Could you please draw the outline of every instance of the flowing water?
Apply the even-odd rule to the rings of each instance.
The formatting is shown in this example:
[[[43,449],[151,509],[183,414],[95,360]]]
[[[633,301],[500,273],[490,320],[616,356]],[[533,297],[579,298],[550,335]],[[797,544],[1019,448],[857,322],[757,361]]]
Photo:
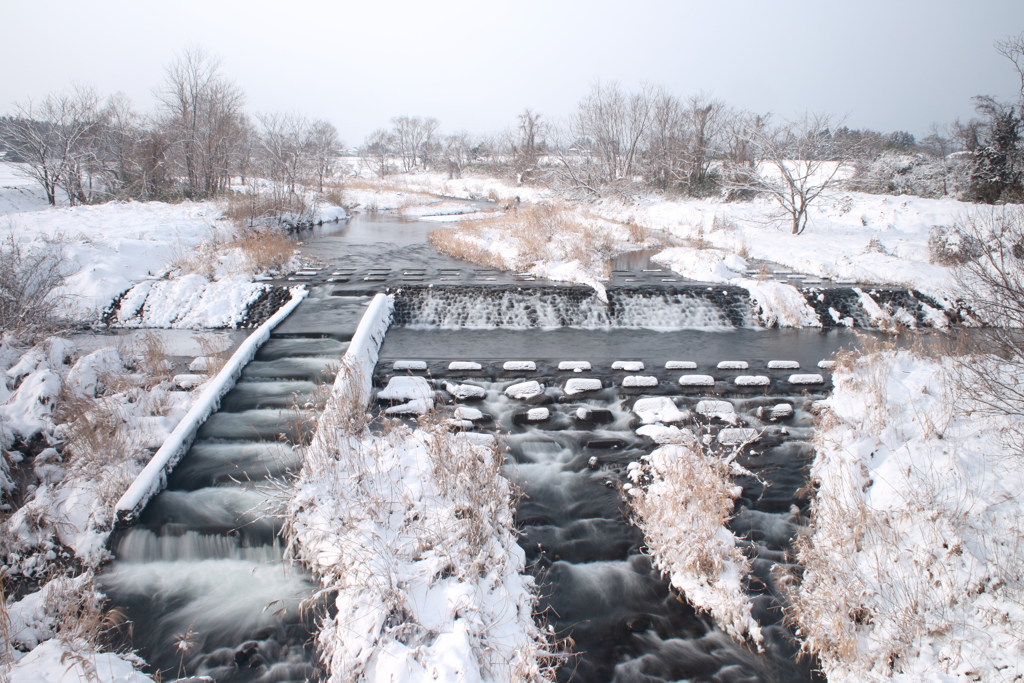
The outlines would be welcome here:
[[[454,405],[444,380],[479,386],[485,396],[472,402],[485,416],[469,428],[502,434],[508,453],[505,472],[525,493],[517,513],[522,545],[542,591],[542,615],[574,653],[558,675],[560,681],[812,681],[811,665],[794,657],[798,645],[783,624],[771,566],[786,563],[792,540],[807,519],[806,470],[811,458],[812,403],[827,393],[829,382],[808,387],[789,384],[790,370],[768,370],[768,360],[791,360],[815,374],[817,362],[857,342],[847,331],[760,330],[747,300],[730,288],[611,290],[607,306],[579,287],[434,287],[418,283],[398,291],[394,324],[386,337],[375,380],[386,385],[395,360],[425,360],[439,397]],[[280,501],[288,492],[282,480],[301,466],[301,445],[309,439],[323,391],[368,301],[339,283],[317,288],[276,331],[197,435],[197,440],[134,526],[111,536],[115,560],[98,580],[114,607],[129,620],[122,637],[165,678],[204,674],[219,682],[306,680],[316,675],[312,639],[314,614],[328,606],[302,607],[314,589],[307,574],[282,559]],[[656,446],[637,434],[633,404],[640,397],[667,397],[685,414],[690,427],[714,440],[726,425],[761,430],[763,438],[738,459],[754,476],[736,480],[744,490],[731,525],[754,563],[748,587],[766,638],[760,653],[725,636],[709,617],[696,614],[655,569],[620,492],[628,467]],[[498,279],[436,253],[423,239],[436,225],[387,216],[359,215],[346,224],[320,228],[302,236],[307,254],[355,269],[395,269],[412,282],[429,266],[443,277],[460,271],[485,281]],[[524,402],[506,397],[503,389],[524,379],[542,382],[546,391]],[[696,407],[705,397],[728,402],[735,418],[704,417]],[[565,383],[570,378],[598,379],[601,389],[570,396]],[[680,386],[680,374],[712,375],[713,386]],[[557,369],[561,360],[590,361],[593,369],[580,373]],[[644,361],[644,371],[631,373],[610,368],[613,361]],[[738,387],[736,376],[766,375],[768,386]],[[507,360],[535,361],[535,371],[503,370]],[[449,371],[451,360],[480,362],[480,371]],[[747,361],[748,371],[718,369],[722,360]],[[772,419],[770,409],[785,402],[793,414]],[[633,373],[646,377],[643,389],[624,386]],[[648,265],[649,254],[637,254],[623,268]],[[546,418],[531,422],[528,408],[547,407]],[[668,361],[691,361],[692,370],[668,370]]]
[[[222,399],[221,406],[199,430],[194,445],[170,475],[166,489],[149,502],[136,525],[112,535],[111,544],[115,559],[98,580],[112,607],[126,618],[131,627],[121,629],[123,644],[136,648],[153,673],[159,672],[166,679],[184,676],[209,676],[219,683],[302,681],[315,676],[314,617],[327,605],[303,605],[315,589],[306,572],[282,558],[280,503],[287,494],[286,478],[301,466],[301,445],[308,441],[326,388],[367,304],[369,297],[334,297],[316,290],[279,326],[243,372],[237,386]]]
[[[392,371],[395,360],[425,360],[428,369],[415,373],[429,378],[447,404],[466,403],[485,415],[470,428],[499,435],[508,450],[506,473],[525,493],[516,515],[523,549],[542,590],[541,613],[560,638],[571,639],[574,655],[558,674],[561,681],[814,681],[809,661],[797,662],[798,643],[781,623],[781,600],[773,578],[772,565],[784,565],[793,539],[807,519],[806,470],[813,456],[811,403],[827,395],[829,374],[815,365],[857,341],[851,333],[745,329],[728,332],[689,330],[658,332],[638,329],[588,330],[457,330],[392,327],[386,337],[377,371],[379,385],[410,371]],[[620,492],[628,467],[657,446],[634,432],[640,422],[630,409],[639,398],[667,396],[686,416],[686,426],[713,439],[724,427],[741,426],[764,432],[762,439],[737,460],[755,476],[736,479],[743,491],[732,527],[754,562],[748,589],[766,640],[763,654],[725,636],[709,617],[698,615],[669,586],[646,553],[642,532],[633,524]],[[704,417],[695,408],[704,399],[725,400],[735,412],[735,420]],[[506,397],[505,388],[530,379],[545,385],[544,393],[524,401]],[[567,394],[566,381],[575,378],[599,378],[602,389],[575,395]],[[446,391],[446,384],[466,384],[483,388],[484,397],[460,400]],[[807,388],[788,384],[793,372],[823,373],[824,383]],[[714,386],[684,387],[677,380],[687,374],[713,375]],[[735,378],[744,375],[768,376],[770,385],[751,388],[736,385]],[[633,374],[655,379],[658,384],[640,389],[622,386]],[[643,361],[644,370],[634,373],[610,368],[615,361]],[[579,372],[557,369],[561,361],[588,361],[592,369]],[[803,370],[770,370],[770,360],[796,360]],[[534,361],[536,371],[504,370],[504,361]],[[770,411],[781,403],[793,407],[792,416],[772,420]],[[476,361],[480,370],[449,370],[450,361]],[[747,361],[747,370],[719,370],[719,361]],[[542,406],[548,409],[547,418],[531,423],[528,410]],[[691,370],[666,369],[668,361],[691,361]]]

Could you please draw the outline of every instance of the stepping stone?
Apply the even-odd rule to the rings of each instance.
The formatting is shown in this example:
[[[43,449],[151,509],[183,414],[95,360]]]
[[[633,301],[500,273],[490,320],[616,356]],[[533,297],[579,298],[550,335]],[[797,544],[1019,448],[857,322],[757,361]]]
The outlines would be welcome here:
[[[587,361],[561,361],[558,365],[558,370],[563,371],[570,371],[577,372],[590,371],[592,367],[591,363]]]
[[[668,361],[665,365],[665,369],[676,370],[688,370],[697,368],[697,363],[690,361]]]
[[[794,385],[819,385],[824,383],[824,378],[819,374],[795,374],[789,376],[789,384]]]
[[[832,360],[822,360],[817,363],[817,367],[821,369],[827,370],[831,370],[835,365],[836,361]]]
[[[610,410],[586,407],[579,407],[576,412],[576,419],[583,421],[604,424],[614,422],[614,415]]]
[[[208,379],[208,376],[196,374],[178,374],[173,377],[172,381],[180,388],[188,390],[200,385]]]
[[[448,366],[448,370],[453,371],[472,371],[481,370],[482,366],[480,363],[468,361],[452,361]]]
[[[544,386],[535,381],[528,381],[510,385],[504,392],[507,397],[518,399],[527,399],[544,393]]]
[[[517,413],[513,414],[512,419],[513,424],[535,423],[547,421],[551,416],[551,412],[548,408],[542,407],[533,408],[523,413]]]
[[[477,399],[483,399],[486,395],[486,389],[474,385],[462,384],[457,384],[446,382],[444,385],[446,391],[458,400]]]
[[[658,385],[658,381],[657,377],[651,376],[645,376],[631,375],[623,378],[622,387],[626,388],[647,387],[655,387]]]
[[[800,369],[800,363],[796,361],[780,360],[770,360],[767,365],[768,369]]]
[[[586,392],[601,390],[603,387],[600,379],[594,378],[574,378],[567,380],[563,388],[564,393],[568,395],[573,395]]]
[[[725,428],[720,431],[717,436],[717,440],[723,445],[738,445],[756,440],[758,436],[757,430],[749,428]]]
[[[510,371],[536,371],[536,363],[533,361],[506,361],[503,365],[503,370]]]
[[[753,375],[755,376],[737,376],[734,381],[737,386],[769,386],[771,383],[771,379],[766,376]]]
[[[480,410],[467,406],[457,406],[454,413],[456,419],[473,422],[485,420],[487,416]]]
[[[679,410],[673,401],[666,397],[656,397],[652,398],[643,398],[636,401],[631,410],[640,418],[644,424],[680,422],[688,419],[688,414]]]
[[[643,426],[636,430],[637,435],[648,437],[658,444],[675,444],[682,445],[696,443],[696,437],[690,429],[676,427],[652,424],[648,424]]]
[[[707,375],[682,375],[678,381],[681,386],[712,386],[716,383],[714,377]]]
[[[782,404],[779,404],[771,408],[769,415],[769,419],[774,420],[786,419],[792,417],[794,413],[793,405],[786,403]]]
[[[406,370],[422,371],[427,369],[427,364],[425,361],[413,360],[401,360],[393,362],[393,370],[397,371]]]
[[[433,400],[415,399],[406,403],[388,408],[383,412],[393,415],[410,415],[414,414],[419,415],[424,414],[433,409]]]
[[[696,412],[708,418],[716,418],[728,421],[735,421],[736,417],[735,409],[733,405],[727,401],[709,400],[703,400],[698,402],[695,408]]]
[[[723,361],[717,364],[717,369],[730,370],[745,370],[749,368],[749,364],[745,361]]]
[[[400,376],[390,378],[386,387],[377,393],[377,400],[397,401],[402,400],[424,400],[432,402],[434,395],[433,389],[425,378],[414,376]]]
[[[644,363],[641,361],[615,361],[611,366],[613,370],[619,370],[629,372],[638,372],[645,369]]]

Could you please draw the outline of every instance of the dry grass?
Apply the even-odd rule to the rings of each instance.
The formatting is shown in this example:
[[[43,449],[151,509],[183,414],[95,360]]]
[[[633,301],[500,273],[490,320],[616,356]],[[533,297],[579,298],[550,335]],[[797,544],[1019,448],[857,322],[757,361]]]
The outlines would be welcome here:
[[[287,217],[307,218],[312,215],[314,207],[304,193],[269,192],[265,193],[239,193],[230,196],[223,215],[240,228],[251,228],[270,225],[280,225],[283,219]]]
[[[438,230],[431,233],[427,238],[435,248],[448,255],[503,270],[525,270],[542,261],[578,261],[589,272],[607,276],[609,268],[608,259],[621,250],[621,241],[615,239],[610,231],[588,224],[587,218],[566,206],[558,204],[531,204],[496,217],[464,222],[456,228]],[[645,241],[650,237],[642,227],[634,226],[628,233]],[[491,247],[497,245],[504,247],[502,253]]]
[[[221,271],[246,276],[283,271],[294,256],[296,246],[279,227],[241,227],[228,236],[212,231],[200,245],[179,244],[175,249],[169,267],[184,274],[197,274],[212,279]]]

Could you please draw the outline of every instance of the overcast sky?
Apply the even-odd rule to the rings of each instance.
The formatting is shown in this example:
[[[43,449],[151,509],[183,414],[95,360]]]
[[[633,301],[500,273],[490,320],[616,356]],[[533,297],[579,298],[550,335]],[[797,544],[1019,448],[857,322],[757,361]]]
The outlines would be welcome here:
[[[860,0],[856,2],[763,0],[602,1],[446,2],[200,0],[152,2],[0,0],[0,112],[9,112],[14,102],[43,96],[76,80],[96,86],[104,95],[121,90],[143,111],[153,108],[152,92],[172,57],[192,42],[223,58],[222,72],[245,89],[251,111],[296,111],[333,122],[348,145],[358,145],[366,134],[401,114],[437,117],[446,131],[490,132],[508,127],[525,106],[555,120],[567,116],[596,79],[614,80],[631,89],[646,80],[681,95],[707,91],[739,108],[791,116],[807,109],[845,115],[849,126],[926,135],[930,125],[972,115],[970,98],[981,93],[1010,99],[1021,87],[1012,65],[993,50],[995,40],[1024,31],[1024,0]]]

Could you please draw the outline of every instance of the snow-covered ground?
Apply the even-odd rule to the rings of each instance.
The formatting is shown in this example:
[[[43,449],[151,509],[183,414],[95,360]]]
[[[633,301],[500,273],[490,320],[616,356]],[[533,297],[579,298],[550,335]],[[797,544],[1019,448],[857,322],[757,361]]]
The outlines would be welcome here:
[[[1024,468],[1020,451],[1021,417],[987,412],[950,374],[950,359],[934,360],[903,351],[872,354],[837,368],[834,393],[825,405],[811,477],[818,488],[812,511],[813,535],[799,553],[806,572],[795,594],[795,606],[806,648],[817,652],[828,679],[834,683],[873,681],[1017,681],[1024,677]],[[970,359],[1012,379],[1020,368],[998,367],[984,359]]]

